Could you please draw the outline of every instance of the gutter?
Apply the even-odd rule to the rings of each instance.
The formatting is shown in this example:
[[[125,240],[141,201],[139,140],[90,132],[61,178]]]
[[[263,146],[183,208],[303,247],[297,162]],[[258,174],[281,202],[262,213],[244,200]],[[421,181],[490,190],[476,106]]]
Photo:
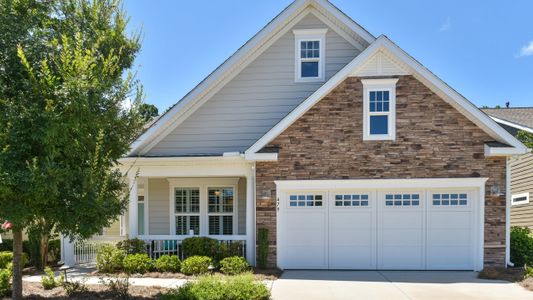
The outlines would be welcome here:
[[[514,263],[510,259],[510,221],[511,217],[510,213],[511,207],[511,178],[510,157],[506,157],[506,232],[506,244],[505,253],[506,263],[506,267],[513,267]]]

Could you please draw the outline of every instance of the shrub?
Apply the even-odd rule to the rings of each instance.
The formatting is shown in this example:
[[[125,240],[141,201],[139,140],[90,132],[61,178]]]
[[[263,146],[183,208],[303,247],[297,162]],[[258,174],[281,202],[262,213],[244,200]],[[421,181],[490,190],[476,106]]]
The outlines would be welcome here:
[[[209,272],[209,268],[213,262],[211,258],[206,256],[191,256],[184,260],[181,265],[181,272],[188,275],[196,275],[205,274]]]
[[[202,256],[215,257],[217,254],[219,246],[219,242],[214,239],[206,237],[191,237],[183,240],[182,243],[183,250],[185,257],[198,256]]]
[[[246,300],[250,299],[259,300],[265,300],[270,298],[270,292],[266,286],[260,282],[255,282],[251,274],[245,274],[231,277],[209,276],[200,277],[197,281],[187,283],[177,289],[172,290],[162,295],[161,299],[184,300],[193,300],[197,299],[214,300]]]
[[[48,251],[49,261],[55,263],[59,261],[60,259],[61,252],[60,250],[61,248],[59,239],[49,240]]]
[[[153,262],[147,254],[141,253],[143,254],[131,254],[126,256],[123,261],[123,267],[126,272],[130,274],[136,273],[140,273],[142,274],[147,272],[151,269]]]
[[[41,278],[41,282],[44,289],[47,290],[52,289],[60,285],[64,280],[63,274],[60,274],[58,278],[56,280],[56,278],[53,271],[48,267],[46,267],[44,271],[45,271],[45,276],[44,274]]]
[[[8,295],[11,289],[11,279],[12,275],[11,268],[11,264],[7,264],[6,269],[0,269],[0,297],[3,297]]]
[[[154,265],[157,271],[164,272],[180,272],[181,262],[177,256],[173,255],[163,255],[157,259],[154,263]]]
[[[101,283],[108,287],[111,293],[113,294],[114,298],[125,299],[129,299],[129,293],[128,295],[129,285],[129,277],[113,277],[115,278],[104,279],[100,279]]]
[[[125,252],[119,249],[112,245],[106,244],[100,246],[97,253],[97,267],[98,271],[106,273],[113,273],[118,271],[122,269],[123,265],[123,261],[125,256]]]
[[[246,259],[242,257],[236,256],[232,256],[234,257],[228,257],[223,259],[220,263],[221,267],[220,269],[222,273],[230,275],[234,275],[243,273],[249,270],[250,266]]]
[[[267,267],[268,257],[268,252],[269,248],[268,241],[268,229],[266,228],[261,228],[259,229],[258,230],[258,257],[257,259],[258,267],[265,269]]]
[[[510,237],[511,239],[510,244],[510,248],[511,260],[516,266],[533,265],[533,237],[530,236],[530,230],[526,227],[512,227]]]
[[[533,277],[533,267],[525,266],[524,275],[525,278],[528,278]]]
[[[129,239],[117,242],[117,248],[122,250],[127,254],[137,254],[146,253],[146,246],[145,242],[139,239],[135,238],[133,239]]]
[[[244,252],[244,244],[240,241],[229,241],[231,242],[227,242],[219,243],[216,255],[215,257],[212,257],[218,262],[225,258],[229,257],[238,256],[242,255]]]
[[[61,286],[65,291],[68,297],[71,298],[77,295],[82,294],[88,291],[88,289],[84,283],[77,281],[64,281],[61,285]]]
[[[4,252],[0,252],[0,269],[5,269],[9,263],[11,263],[13,260],[13,253],[10,251],[2,251]],[[22,263],[23,267],[27,264],[28,260],[28,257],[26,253],[22,253]]]

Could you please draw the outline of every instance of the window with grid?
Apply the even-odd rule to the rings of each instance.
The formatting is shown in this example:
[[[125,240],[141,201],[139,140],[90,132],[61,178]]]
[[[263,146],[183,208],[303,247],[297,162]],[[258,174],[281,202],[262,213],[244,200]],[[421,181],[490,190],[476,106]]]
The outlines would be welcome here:
[[[466,206],[468,203],[468,198],[466,193],[436,193],[432,194],[432,204],[435,206]]]
[[[197,236],[200,232],[200,195],[199,188],[175,188],[175,202],[176,234],[179,235],[188,235],[191,231]]]
[[[234,191],[233,187],[222,187],[218,188],[208,188],[208,231],[210,235],[233,235],[234,207]]]
[[[365,207],[369,206],[369,195],[365,194],[353,194],[349,195],[344,194],[346,195],[335,195],[335,206],[340,207],[348,207],[352,206],[357,207],[361,207],[359,206]]]
[[[315,195],[311,194],[305,195],[302,194],[298,195],[290,195],[289,198],[289,206],[294,207],[321,207],[323,204],[323,196],[321,195]]]
[[[419,206],[420,204],[420,195],[418,194],[386,194],[385,197],[385,205],[388,206],[400,207],[403,206]]]
[[[395,91],[397,79],[363,79],[364,107],[364,140],[395,140],[395,108],[396,96]]]
[[[320,67],[320,40],[304,40],[300,42],[300,78],[316,78],[320,77],[319,71]]]

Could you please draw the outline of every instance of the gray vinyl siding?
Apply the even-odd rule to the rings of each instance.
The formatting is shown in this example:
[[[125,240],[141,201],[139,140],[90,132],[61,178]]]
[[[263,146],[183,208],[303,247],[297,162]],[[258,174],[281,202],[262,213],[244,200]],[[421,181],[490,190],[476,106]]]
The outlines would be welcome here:
[[[148,202],[149,212],[148,216],[149,222],[149,234],[155,235],[162,234],[170,234],[170,211],[169,184],[167,179],[161,178],[149,179],[148,190],[148,196],[149,194]]]
[[[522,155],[511,161],[511,194],[529,193],[530,199],[530,204],[516,205],[511,207],[511,226],[527,226],[531,229],[533,229],[533,153]]]
[[[329,28],[326,37],[326,49],[325,74],[327,80],[353,59],[360,51],[313,15],[309,14],[271,46],[193,114],[147,153],[148,156],[160,156],[198,154],[220,154],[224,152],[243,152],[263,135],[299,104],[320,87],[325,82],[303,83],[295,83],[295,44],[292,29]]]

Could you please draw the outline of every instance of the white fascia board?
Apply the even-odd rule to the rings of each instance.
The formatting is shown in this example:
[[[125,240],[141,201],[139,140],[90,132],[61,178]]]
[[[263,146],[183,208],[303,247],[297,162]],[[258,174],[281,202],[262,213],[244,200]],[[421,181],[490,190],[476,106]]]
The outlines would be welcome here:
[[[485,156],[506,156],[521,155],[526,153],[530,150],[526,148],[504,147],[490,147],[489,145],[485,144],[484,148],[484,152]]]
[[[245,154],[245,159],[248,161],[277,161],[278,157],[278,154],[276,153],[247,153],[249,154]]]
[[[357,188],[366,189],[380,189],[385,188],[389,189],[412,188],[471,188],[483,187],[488,178],[484,177],[466,178],[422,178],[400,179],[365,179],[331,180],[287,180],[275,181],[276,187],[281,190],[336,189],[353,189]]]
[[[489,115],[489,117],[498,123],[499,123],[521,130],[531,133],[533,133],[533,128],[528,127],[509,121],[505,120]]]
[[[325,96],[352,73],[355,69],[359,67],[380,49],[384,49],[396,57],[438,90],[446,95],[445,101],[449,98],[450,104],[455,107],[469,119],[498,141],[508,144],[522,151],[526,150],[525,146],[474,105],[457,92],[400,48],[384,35],[381,35],[369,46],[309,97],[283,119],[248,149],[244,153],[255,153],[261,149],[280,134]]]
[[[187,157],[124,157],[119,159],[118,162],[123,165],[129,165],[133,164],[137,165],[152,164],[167,164],[189,162],[193,163],[204,162],[244,162],[245,160],[243,155],[236,156],[209,156]]]
[[[345,24],[349,28],[370,44],[376,39],[371,34],[344,14],[337,8],[327,1],[323,0],[296,0],[287,7],[262,29],[216,69],[179,101],[166,113],[132,143],[128,155],[137,154],[145,154],[159,141],[191,114],[196,110],[194,107],[200,99],[205,98],[217,85],[226,80],[226,77],[236,68],[242,68],[251,62],[261,51],[256,54],[253,50],[260,48],[273,41],[274,37],[278,34],[282,25],[297,17],[308,7],[311,13],[313,5],[319,5],[326,9],[327,12]]]

